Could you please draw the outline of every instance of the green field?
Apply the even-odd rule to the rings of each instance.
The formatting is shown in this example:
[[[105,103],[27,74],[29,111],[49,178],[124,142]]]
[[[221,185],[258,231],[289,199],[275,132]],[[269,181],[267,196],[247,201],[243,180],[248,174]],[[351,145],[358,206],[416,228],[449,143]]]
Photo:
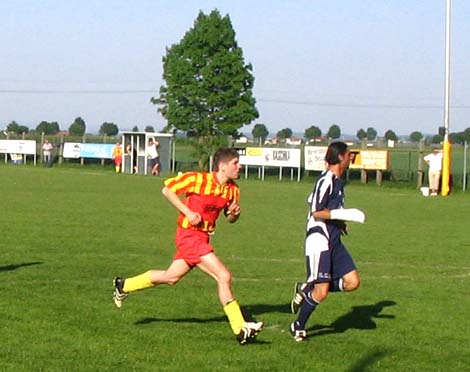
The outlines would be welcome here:
[[[363,283],[357,293],[333,294],[315,312],[309,322],[309,339],[303,343],[294,343],[286,329],[294,317],[288,310],[293,283],[304,278],[303,249],[305,202],[313,178],[301,182],[240,180],[242,191],[242,219],[232,226],[221,220],[213,240],[217,252],[233,273],[235,294],[248,313],[265,322],[265,329],[254,343],[242,347],[236,343],[217,299],[215,283],[201,272],[193,271],[175,287],[159,287],[132,294],[120,310],[115,308],[111,296],[113,275],[131,276],[152,268],[165,268],[172,259],[176,212],[161,195],[162,178],[122,175],[95,168],[48,168],[0,164],[0,320],[1,330],[0,371],[303,371],[469,371],[470,245],[468,230],[469,197],[457,191],[448,197],[424,198],[415,190],[354,184],[347,186],[347,205],[365,209],[368,219],[364,225],[350,224],[349,234],[344,240],[360,269]]]

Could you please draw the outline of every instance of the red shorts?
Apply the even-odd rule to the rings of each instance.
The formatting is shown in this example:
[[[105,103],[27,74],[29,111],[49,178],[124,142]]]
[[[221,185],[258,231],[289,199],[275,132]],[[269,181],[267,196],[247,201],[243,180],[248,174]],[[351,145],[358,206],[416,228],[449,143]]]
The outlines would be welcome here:
[[[191,267],[195,266],[201,262],[201,257],[206,255],[214,251],[214,247],[210,244],[208,233],[189,229],[185,229],[178,227],[176,231],[176,244],[177,250],[174,256],[174,259],[182,259]]]

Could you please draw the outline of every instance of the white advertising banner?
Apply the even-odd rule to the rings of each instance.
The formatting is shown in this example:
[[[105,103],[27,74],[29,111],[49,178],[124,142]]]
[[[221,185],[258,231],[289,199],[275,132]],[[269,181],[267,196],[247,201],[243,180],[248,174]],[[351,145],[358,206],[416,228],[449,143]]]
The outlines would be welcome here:
[[[80,158],[81,144],[81,143],[64,142],[63,153],[63,157],[66,158]]]
[[[27,154],[36,155],[36,140],[0,140],[0,153],[11,154]]]
[[[112,159],[112,150],[115,144],[105,144],[83,143],[77,143],[67,142],[64,143],[63,156],[65,158],[89,158],[108,159]]]
[[[300,149],[282,148],[271,148],[251,147],[247,147],[244,154],[240,155],[240,159],[239,161],[241,165],[266,166],[300,168],[301,162],[301,153]]]
[[[327,149],[327,146],[305,146],[304,149],[305,166],[305,170],[321,171],[325,170],[325,157]]]

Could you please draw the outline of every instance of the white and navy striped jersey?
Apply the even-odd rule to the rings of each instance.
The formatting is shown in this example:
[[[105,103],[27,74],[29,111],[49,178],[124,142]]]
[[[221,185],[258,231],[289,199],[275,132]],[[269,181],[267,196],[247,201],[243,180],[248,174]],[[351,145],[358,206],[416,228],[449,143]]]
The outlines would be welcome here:
[[[325,209],[329,209],[330,210],[344,208],[344,191],[342,181],[330,171],[326,170],[320,175],[315,184],[313,192],[308,196],[307,201],[309,205],[309,212],[307,218],[307,224],[306,228],[307,236],[313,233],[320,233],[326,237],[330,242],[330,244],[339,240],[342,233],[345,229],[345,225],[344,221],[316,219],[313,216],[313,212],[319,211]]]

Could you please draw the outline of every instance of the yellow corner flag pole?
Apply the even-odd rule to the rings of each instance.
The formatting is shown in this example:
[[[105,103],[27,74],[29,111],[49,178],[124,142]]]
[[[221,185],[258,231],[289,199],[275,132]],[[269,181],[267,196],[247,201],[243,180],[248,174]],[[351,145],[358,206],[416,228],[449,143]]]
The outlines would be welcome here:
[[[446,0],[446,49],[445,68],[446,72],[445,81],[445,113],[444,118],[445,136],[443,146],[443,157],[441,187],[441,196],[447,196],[450,191],[451,157],[451,145],[449,139],[449,122],[450,90],[450,26],[451,4],[451,0]]]
[[[443,144],[443,161],[441,185],[441,196],[445,196],[449,195],[450,191],[450,184],[451,176],[450,178],[451,172],[450,173],[451,165],[451,145],[450,140],[446,139]]]

